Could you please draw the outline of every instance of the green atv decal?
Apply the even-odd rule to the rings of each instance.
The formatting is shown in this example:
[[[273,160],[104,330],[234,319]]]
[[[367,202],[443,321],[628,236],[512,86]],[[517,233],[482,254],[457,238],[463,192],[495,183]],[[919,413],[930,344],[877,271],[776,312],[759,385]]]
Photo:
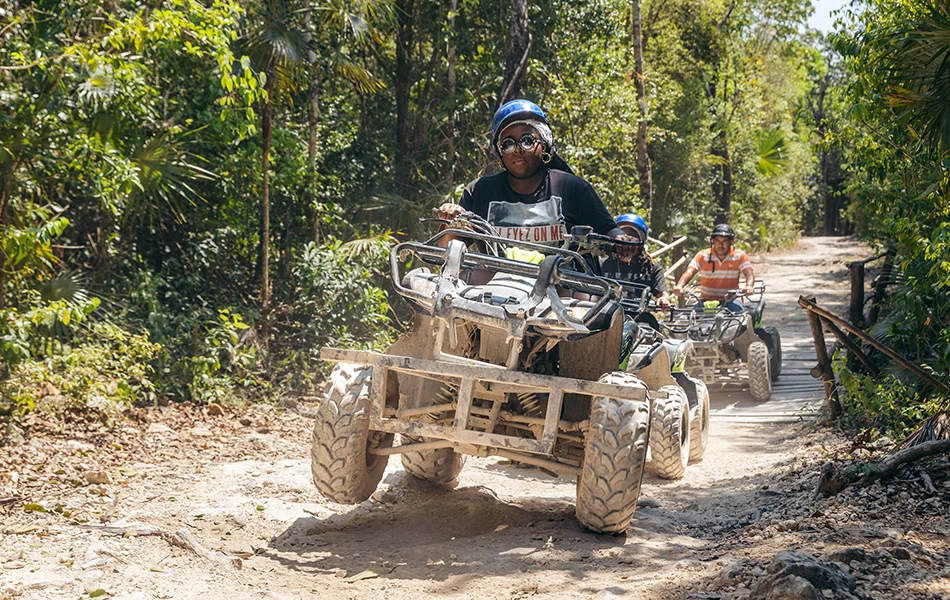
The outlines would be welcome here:
[[[671,368],[671,372],[674,373],[684,372],[685,370],[686,360],[687,356],[685,351],[681,349],[677,349],[674,355]]]

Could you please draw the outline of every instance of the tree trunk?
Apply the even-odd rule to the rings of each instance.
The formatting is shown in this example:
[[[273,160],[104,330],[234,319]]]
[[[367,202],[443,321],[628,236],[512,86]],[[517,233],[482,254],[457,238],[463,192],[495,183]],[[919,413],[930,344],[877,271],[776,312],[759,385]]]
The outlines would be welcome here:
[[[455,111],[456,103],[455,97],[456,89],[456,51],[455,28],[455,16],[459,0],[450,0],[449,4],[448,25],[448,45],[447,52],[448,74],[448,114],[446,135],[448,142],[445,170],[445,178],[450,188],[454,182],[453,169],[455,158],[455,121],[456,115]]]
[[[396,40],[396,58],[394,87],[396,104],[396,140],[395,177],[397,186],[401,192],[407,194],[411,188],[409,168],[409,126],[408,122],[412,67],[410,55],[413,41],[413,26],[414,0],[396,0],[397,35]]]
[[[632,0],[633,18],[633,37],[635,64],[635,85],[638,104],[637,161],[640,195],[645,219],[650,220],[653,200],[652,165],[648,154],[647,141],[647,108],[645,96],[645,79],[643,61],[642,27],[640,5],[640,0]]]
[[[320,204],[317,197],[317,163],[316,152],[319,134],[318,130],[320,111],[320,101],[321,85],[319,69],[314,61],[310,92],[311,96],[309,120],[310,124],[310,139],[309,144],[312,149],[309,154],[311,194],[310,205],[311,238],[316,244],[320,244],[321,234],[321,219]]]
[[[308,216],[311,227],[311,238],[315,243],[319,243],[320,237],[320,218],[316,193],[317,189],[317,158],[320,86],[320,76],[316,53],[311,49],[312,37],[312,21],[310,3],[306,2],[304,11],[304,35],[308,50],[308,62],[311,68],[310,95],[310,104],[308,116],[309,137],[308,150],[309,183],[308,206]]]
[[[821,171],[822,183],[821,187],[824,198],[824,234],[830,236],[836,234],[837,214],[837,202],[829,180],[829,152],[826,150],[821,152]]]
[[[823,201],[823,235],[835,235],[837,227],[837,202],[830,181],[830,152],[823,149],[820,153],[821,187],[821,193]],[[815,98],[815,103],[812,107],[812,115],[819,137],[824,139],[827,133],[826,128],[824,106],[830,82],[830,76],[826,75],[821,80],[818,86],[818,92]]]
[[[722,162],[719,166],[719,177],[714,183],[714,193],[717,200],[716,223],[726,223],[730,221],[732,188],[732,171],[726,131],[722,129],[717,136],[717,146],[713,149],[712,154],[720,158]]]
[[[5,174],[0,181],[0,237],[10,225],[10,220],[7,213],[9,200],[12,196],[13,184],[13,175],[14,171],[12,168],[9,173]],[[5,267],[7,256],[1,244],[0,246],[0,309],[5,308],[5,297],[7,276]],[[16,169],[16,163],[12,167]]]
[[[528,28],[527,0],[511,0],[510,23],[505,73],[499,92],[499,106],[510,100],[520,96],[521,88],[521,82],[525,68],[527,56],[530,50],[530,38]]]
[[[262,312],[266,314],[270,301],[269,260],[270,214],[269,187],[269,156],[271,144],[273,100],[276,74],[272,69],[268,69],[265,88],[267,95],[262,107],[262,201],[261,224],[261,285],[260,296]]]

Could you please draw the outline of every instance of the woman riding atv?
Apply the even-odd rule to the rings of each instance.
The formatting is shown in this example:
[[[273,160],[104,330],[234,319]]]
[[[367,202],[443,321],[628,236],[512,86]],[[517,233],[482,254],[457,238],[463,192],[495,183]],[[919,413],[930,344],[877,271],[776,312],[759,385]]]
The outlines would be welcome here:
[[[670,307],[670,300],[665,275],[663,270],[646,251],[646,247],[649,229],[643,218],[633,213],[619,215],[616,220],[617,226],[629,236],[642,242],[643,246],[633,247],[633,255],[625,258],[613,256],[606,258],[601,267],[603,276],[609,278],[633,283],[648,286],[659,308],[666,309]]]
[[[628,241],[634,241],[618,227],[590,184],[574,174],[557,152],[554,137],[545,114],[538,106],[528,100],[513,100],[500,107],[494,116],[491,132],[491,144],[503,164],[504,171],[476,179],[465,188],[459,204],[445,203],[438,208],[437,217],[450,220],[464,211],[471,211],[486,219],[500,237],[543,244],[559,244],[574,225],[589,225],[595,232]],[[623,255],[631,254],[630,247],[620,247],[617,251]]]

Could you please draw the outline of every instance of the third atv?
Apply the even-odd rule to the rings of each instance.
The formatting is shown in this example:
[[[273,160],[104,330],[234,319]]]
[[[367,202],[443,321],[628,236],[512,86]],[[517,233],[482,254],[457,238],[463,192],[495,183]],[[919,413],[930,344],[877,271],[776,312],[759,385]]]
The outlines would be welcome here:
[[[723,301],[700,301],[697,297],[695,306],[670,310],[669,319],[659,324],[670,337],[693,341],[693,345],[687,360],[687,370],[708,384],[725,383],[741,375],[739,370],[744,370],[752,397],[757,401],[767,401],[771,396],[771,383],[781,374],[782,360],[780,334],[774,326],[762,327],[762,317],[765,305],[764,295],[765,285],[758,281],[750,298],[742,289],[731,290]],[[742,301],[743,312],[733,312],[725,305],[732,300]]]

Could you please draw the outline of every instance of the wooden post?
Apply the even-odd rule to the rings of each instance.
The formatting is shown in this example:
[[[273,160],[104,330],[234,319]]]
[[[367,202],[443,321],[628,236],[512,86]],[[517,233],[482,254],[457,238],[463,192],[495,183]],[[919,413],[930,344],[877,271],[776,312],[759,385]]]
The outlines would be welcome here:
[[[827,404],[831,420],[835,420],[841,415],[842,409],[838,398],[831,364],[824,338],[820,317],[809,309],[808,316],[814,341],[818,363],[818,369],[823,380]],[[810,302],[815,302],[815,297],[809,297]]]
[[[857,326],[863,326],[863,311],[865,295],[864,293],[865,283],[865,261],[854,261],[847,264],[850,270],[851,293],[850,300],[849,319],[851,323]]]
[[[892,275],[895,252],[890,249],[886,254],[882,270],[877,279],[871,305],[869,312],[868,325],[872,325],[877,322],[881,304],[885,293],[886,287]]]

